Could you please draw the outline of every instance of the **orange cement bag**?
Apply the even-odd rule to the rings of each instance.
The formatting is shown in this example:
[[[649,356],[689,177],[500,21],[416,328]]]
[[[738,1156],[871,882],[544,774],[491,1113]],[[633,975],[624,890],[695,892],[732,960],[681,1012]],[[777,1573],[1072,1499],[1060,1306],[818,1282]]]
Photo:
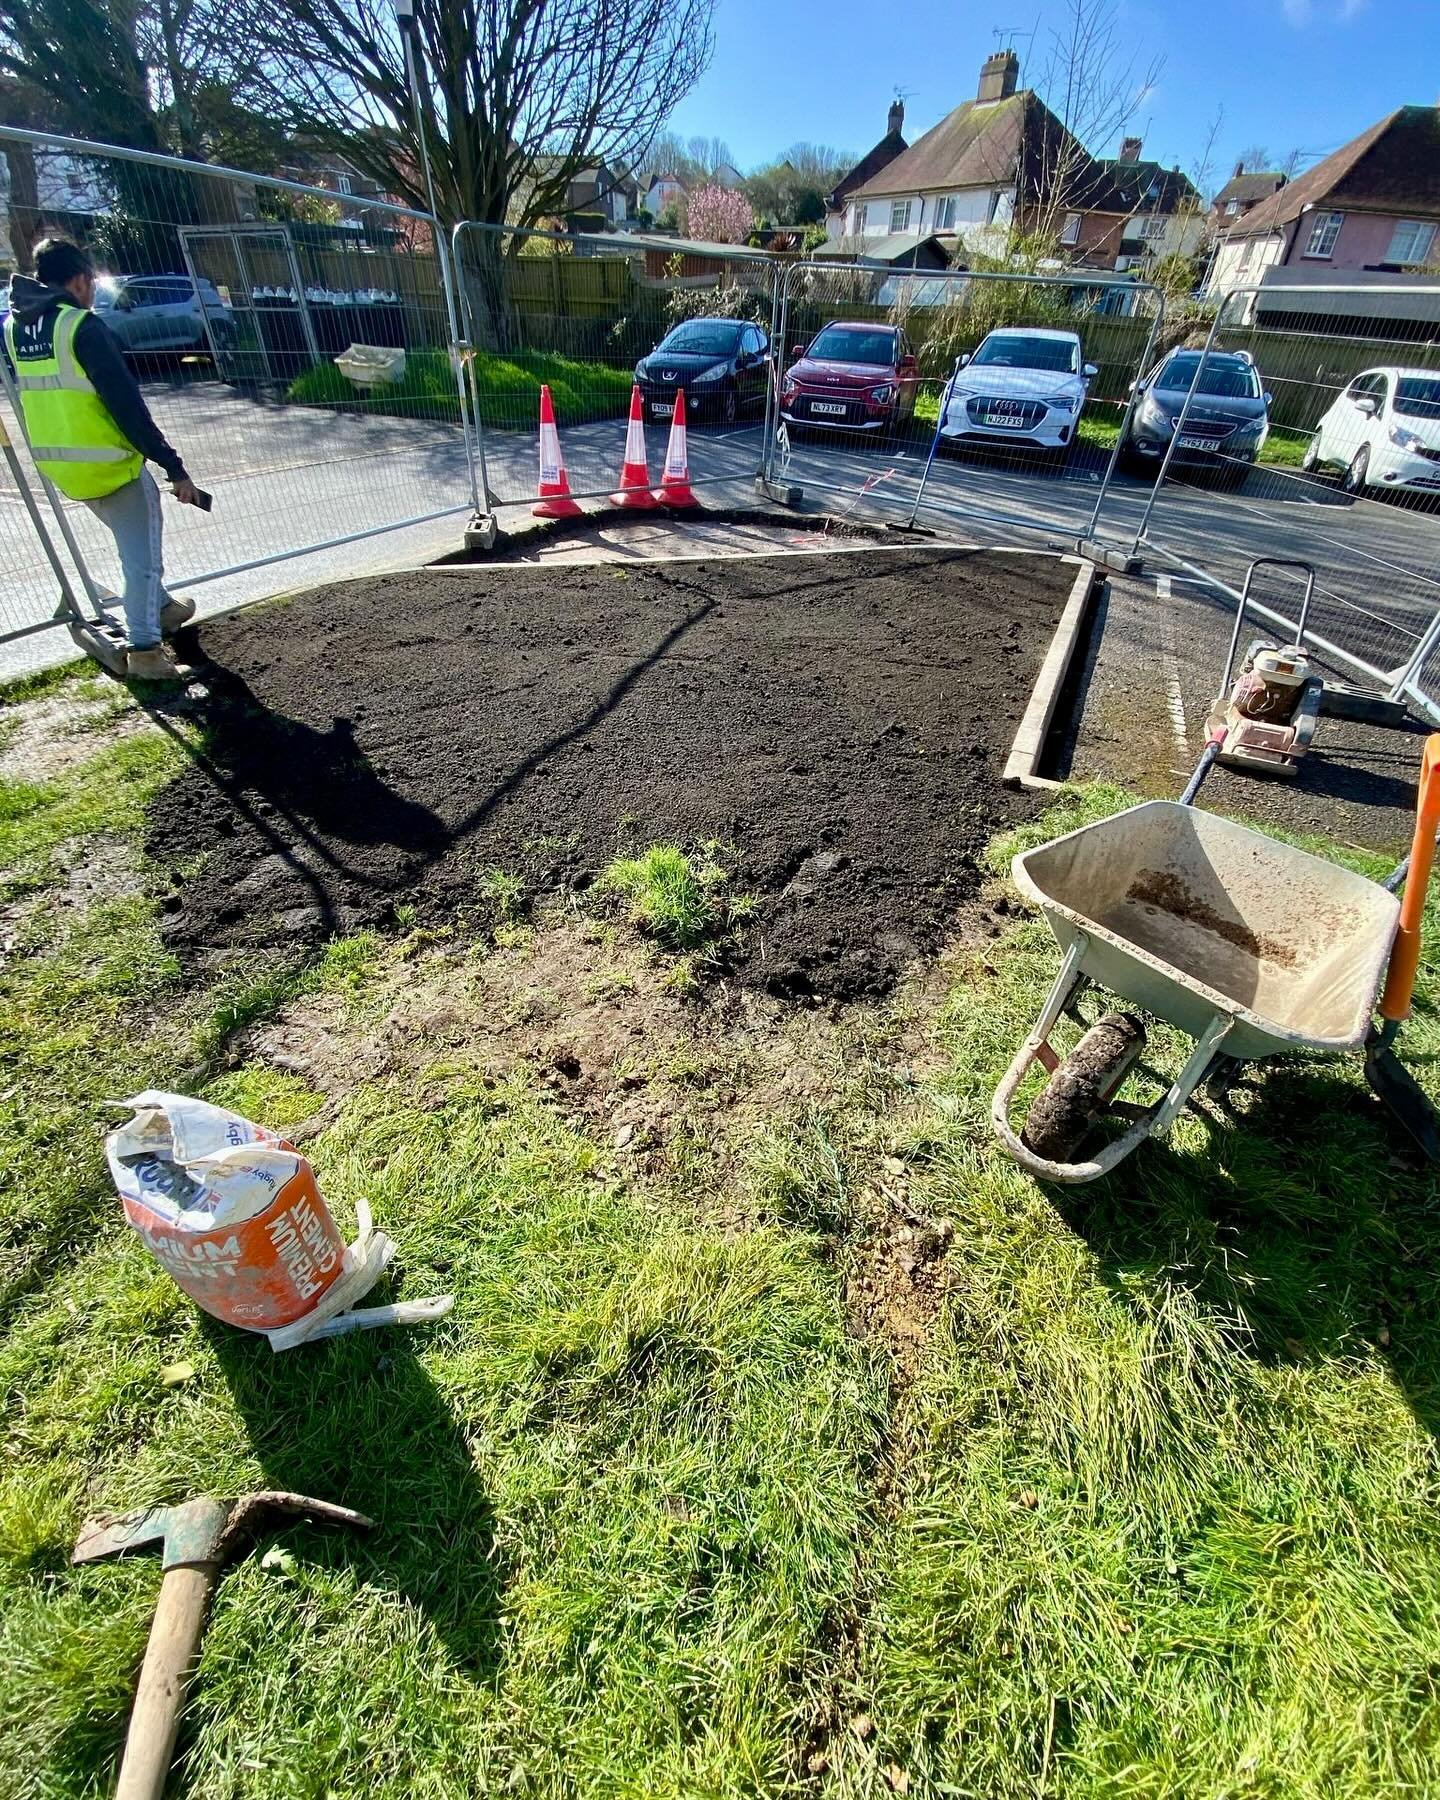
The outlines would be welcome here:
[[[181,1288],[205,1310],[228,1324],[268,1333],[291,1326],[319,1307],[346,1267],[346,1247],[320,1195],[308,1160],[281,1136],[210,1103],[159,1091],[146,1091],[127,1102],[136,1115],[106,1139],[109,1166],[129,1222]]]

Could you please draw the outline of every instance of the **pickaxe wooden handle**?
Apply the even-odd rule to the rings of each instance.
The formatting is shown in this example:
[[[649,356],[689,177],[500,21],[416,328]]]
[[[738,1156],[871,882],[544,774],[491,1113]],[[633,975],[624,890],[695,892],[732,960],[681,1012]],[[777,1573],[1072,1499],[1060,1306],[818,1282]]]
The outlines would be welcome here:
[[[115,1800],[160,1800],[165,1787],[188,1681],[197,1661],[200,1644],[220,1569],[219,1563],[207,1562],[171,1567],[164,1574],[129,1724]]]

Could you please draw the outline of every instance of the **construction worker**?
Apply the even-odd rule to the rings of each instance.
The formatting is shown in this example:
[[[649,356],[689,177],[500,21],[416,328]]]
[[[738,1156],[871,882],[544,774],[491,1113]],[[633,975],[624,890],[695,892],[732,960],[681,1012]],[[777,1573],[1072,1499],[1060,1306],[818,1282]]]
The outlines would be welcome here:
[[[37,468],[65,495],[86,505],[114,535],[124,578],[123,601],[127,629],[126,676],[143,680],[173,680],[182,672],[162,634],[175,631],[194,614],[194,602],[172,598],[163,587],[161,506],[158,488],[145,466],[147,459],[161,466],[178,501],[199,505],[202,500],[181,459],[158,428],[110,330],[92,311],[96,277],[90,258],[71,241],[51,237],[35,248],[35,279],[19,273],[11,277],[5,340],[18,389],[26,433]]]

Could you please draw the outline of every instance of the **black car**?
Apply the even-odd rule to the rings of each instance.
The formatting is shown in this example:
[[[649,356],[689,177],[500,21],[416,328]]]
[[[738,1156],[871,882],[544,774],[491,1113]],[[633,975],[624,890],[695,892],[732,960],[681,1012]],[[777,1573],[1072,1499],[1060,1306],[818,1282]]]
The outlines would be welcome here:
[[[1174,350],[1136,386],[1136,403],[1120,451],[1120,465],[1133,473],[1155,475],[1193,385],[1194,390],[1171,464],[1208,469],[1238,486],[1256,460],[1267,436],[1270,395],[1264,391],[1256,366],[1248,353],[1212,351],[1203,359],[1200,350]]]
[[[638,362],[634,376],[641,392],[646,423],[672,418],[676,389],[684,391],[687,421],[700,417],[732,424],[745,408],[763,409],[769,377],[769,347],[767,334],[752,322],[719,318],[697,318],[674,327],[650,354]]]

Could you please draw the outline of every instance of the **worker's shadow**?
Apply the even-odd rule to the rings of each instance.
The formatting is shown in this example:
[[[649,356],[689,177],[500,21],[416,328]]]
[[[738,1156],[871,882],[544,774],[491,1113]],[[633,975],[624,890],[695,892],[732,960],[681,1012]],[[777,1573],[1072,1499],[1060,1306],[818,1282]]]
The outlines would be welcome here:
[[[337,716],[325,730],[275,710],[259,699],[239,672],[211,663],[203,669],[207,698],[194,710],[204,729],[204,759],[229,788],[259,798],[296,824],[307,824],[323,835],[354,843],[394,845],[398,850],[429,853],[445,838],[444,827],[428,807],[404,797],[389,785],[357,742],[354,721]]]
[[[189,758],[187,805],[175,810],[187,833],[200,820],[219,839],[254,840],[252,867],[268,855],[285,865],[297,907],[312,909],[325,936],[349,929],[354,918],[374,918],[377,894],[401,894],[450,843],[444,824],[430,808],[395,791],[357,743],[353,720],[339,716],[323,730],[265,706],[237,672],[207,663],[204,695],[175,708],[151,700],[145,710]],[[195,849],[188,835],[174,843],[153,830],[146,848],[162,863],[184,861]],[[383,846],[383,855],[355,859],[347,855],[345,845]],[[180,726],[176,714],[200,728],[200,741]]]
[[[1182,1288],[1217,1336],[1268,1366],[1352,1362],[1366,1347],[1384,1357],[1417,1418],[1432,1435],[1440,1436],[1440,1213],[1435,1172],[1422,1163],[1375,1095],[1319,1065],[1297,1061],[1241,1068],[1225,1094],[1202,1090],[1190,1104],[1208,1128],[1204,1146],[1180,1151],[1164,1138],[1149,1140],[1109,1178],[1079,1190],[1050,1190],[1058,1207],[1095,1252],[1108,1284],[1125,1305],[1153,1319]]]
[[[483,1491],[467,1437],[400,1328],[350,1336],[276,1355],[264,1340],[207,1318],[206,1329],[269,1485],[353,1507],[375,1519],[376,1531],[363,1537],[316,1527],[306,1535],[305,1556],[362,1573],[363,1581],[391,1589],[424,1615],[455,1667],[476,1682],[492,1678],[500,1658],[498,1619],[503,1573],[495,1557],[493,1511]]]

